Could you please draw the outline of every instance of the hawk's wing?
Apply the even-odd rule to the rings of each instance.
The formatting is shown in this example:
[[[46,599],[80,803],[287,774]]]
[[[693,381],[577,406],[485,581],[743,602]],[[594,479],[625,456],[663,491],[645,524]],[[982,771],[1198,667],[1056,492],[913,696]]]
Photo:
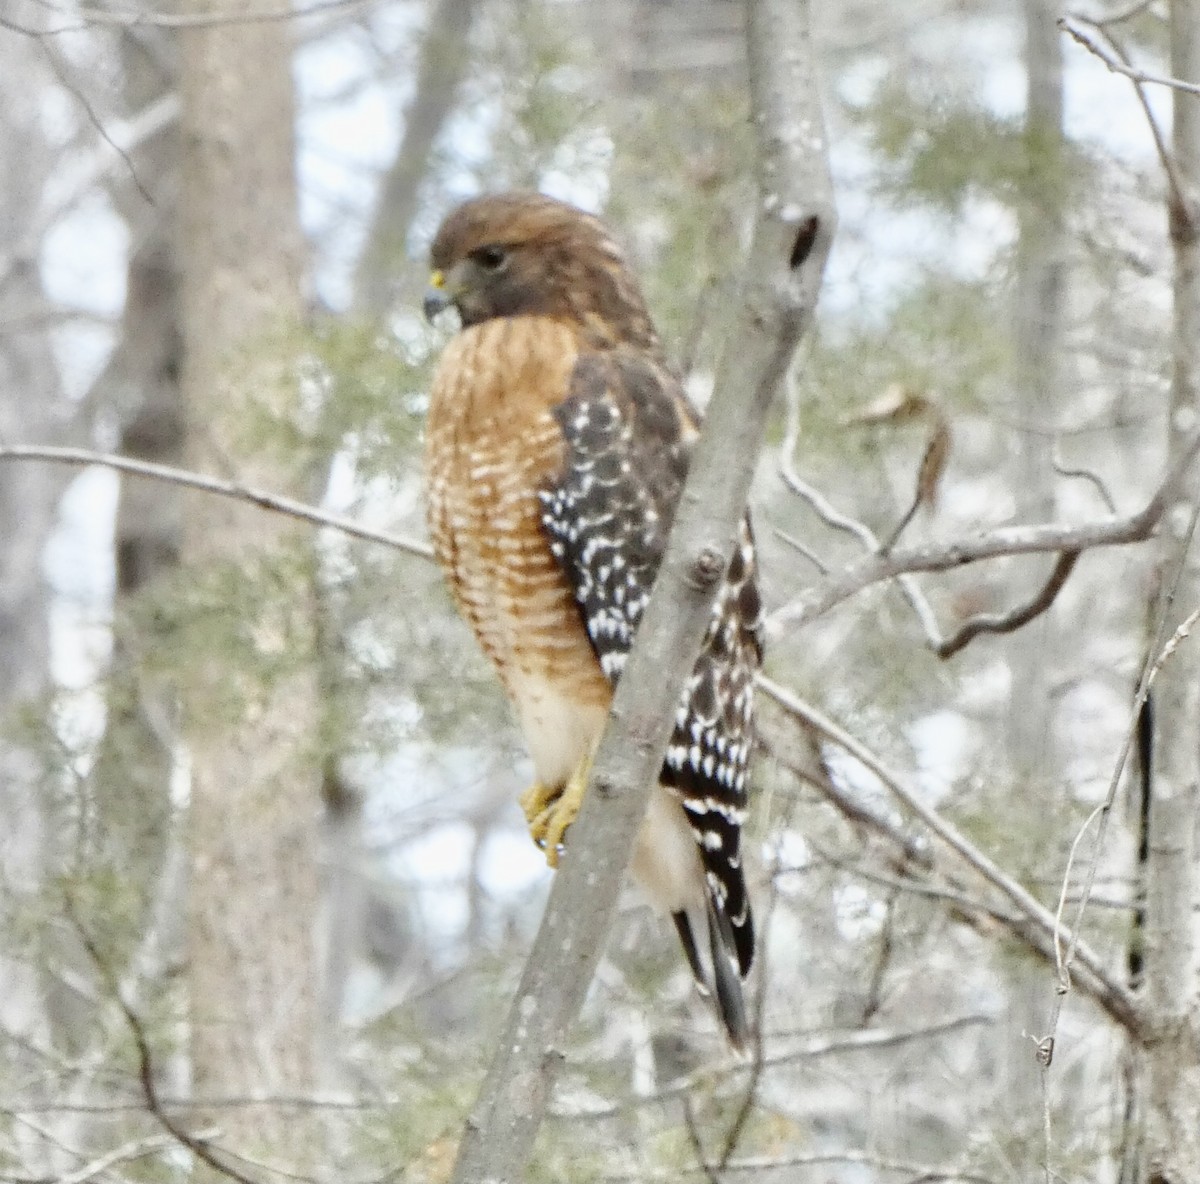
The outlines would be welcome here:
[[[563,469],[541,492],[543,525],[578,601],[589,637],[608,679],[618,680],[656,577],[688,467],[690,446],[697,433],[697,418],[676,380],[644,355],[618,350],[581,355],[574,368],[567,399],[554,410],[566,444]],[[746,772],[751,746],[753,676],[761,660],[761,610],[755,574],[753,542],[746,520],[695,667],[680,704],[660,780],[683,804],[706,870],[714,933],[745,975],[753,957],[753,926],[741,867],[740,828],[745,816]],[[680,930],[695,970],[695,950],[684,924]]]

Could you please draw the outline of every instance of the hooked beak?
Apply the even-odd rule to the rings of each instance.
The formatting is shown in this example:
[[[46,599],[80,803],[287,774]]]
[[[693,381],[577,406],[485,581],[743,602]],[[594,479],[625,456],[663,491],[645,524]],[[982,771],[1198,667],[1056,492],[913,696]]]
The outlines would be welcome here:
[[[426,292],[423,302],[423,311],[427,321],[432,323],[438,315],[453,303],[453,297],[447,288],[446,275],[440,270],[434,270],[430,277],[430,285]]]

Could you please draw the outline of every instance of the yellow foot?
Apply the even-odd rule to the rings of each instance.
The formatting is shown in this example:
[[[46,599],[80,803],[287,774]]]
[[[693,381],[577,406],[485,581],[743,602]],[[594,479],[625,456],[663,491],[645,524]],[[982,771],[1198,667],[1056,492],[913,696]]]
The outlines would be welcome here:
[[[548,819],[562,791],[556,788],[548,787],[540,783],[533,783],[517,800],[524,813],[535,843],[541,844]]]
[[[565,833],[577,815],[586,789],[591,763],[590,754],[576,769],[564,787],[555,789],[535,782],[519,799],[534,842],[545,851],[548,865],[556,869]]]

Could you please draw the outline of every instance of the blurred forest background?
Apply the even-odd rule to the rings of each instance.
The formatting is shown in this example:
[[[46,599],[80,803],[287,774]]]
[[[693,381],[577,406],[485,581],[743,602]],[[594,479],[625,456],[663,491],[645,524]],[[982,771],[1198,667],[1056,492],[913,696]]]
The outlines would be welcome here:
[[[483,190],[533,186],[605,214],[628,249],[673,359],[702,404],[731,313],[756,201],[740,0],[331,0],[293,14],[264,0],[224,17],[195,4],[151,12],[101,0],[0,2],[0,1154],[3,1182],[218,1178],[443,1181],[543,906],[549,875],[514,802],[531,772],[500,691],[423,552],[420,446],[428,371],[445,334],[419,319],[428,238],[453,203]],[[923,504],[895,546],[932,545],[1010,523],[1092,524],[1145,506],[1198,423],[1200,98],[1114,74],[1056,21],[1152,74],[1200,80],[1200,16],[1183,0],[1066,9],[1047,0],[853,0],[817,5],[815,35],[840,223],[815,325],[780,402],[753,496],[772,629],[747,860],[763,942],[750,987],[763,1038],[753,1059],[734,1058],[685,970],[672,929],[629,892],[568,1056],[529,1178],[550,1181],[1179,1181],[1200,1174],[1192,846],[1200,739],[1200,673],[1186,641],[1161,666],[1154,810],[1134,759],[1117,781],[1140,678],[1200,596],[1191,556],[1196,483],[1177,485],[1157,540],[1083,552],[1051,606],[1020,629],[937,654],[963,621],[1027,605],[1051,577],[1054,555],[1016,555],[874,585],[796,628],[804,589],[887,543],[920,487]],[[100,450],[271,489],[412,541],[392,547],[170,484],[2,454],[21,443]]]

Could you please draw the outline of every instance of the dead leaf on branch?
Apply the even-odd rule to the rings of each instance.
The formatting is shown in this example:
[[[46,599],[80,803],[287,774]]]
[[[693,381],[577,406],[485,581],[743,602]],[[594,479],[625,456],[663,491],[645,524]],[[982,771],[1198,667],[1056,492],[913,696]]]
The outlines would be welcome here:
[[[847,426],[872,425],[900,425],[922,421],[929,425],[929,433],[917,476],[913,500],[897,526],[880,548],[880,553],[887,554],[921,507],[935,508],[939,489],[951,451],[952,435],[947,415],[933,399],[900,383],[893,383],[874,401],[861,411],[845,419]]]

